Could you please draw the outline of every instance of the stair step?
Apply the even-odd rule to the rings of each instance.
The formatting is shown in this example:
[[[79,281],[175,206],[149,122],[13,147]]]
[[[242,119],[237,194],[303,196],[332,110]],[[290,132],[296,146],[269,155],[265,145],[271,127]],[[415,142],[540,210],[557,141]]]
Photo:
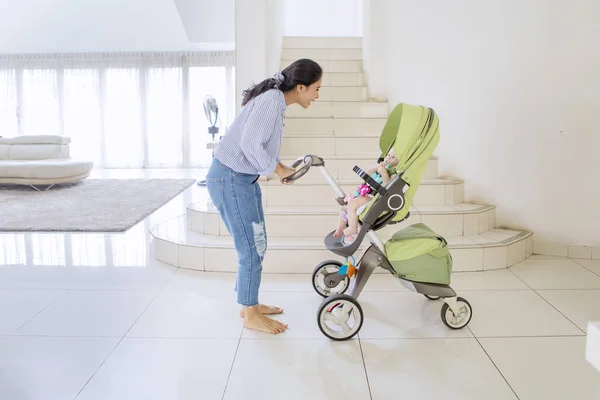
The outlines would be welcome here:
[[[284,137],[289,134],[300,134],[307,133],[312,135],[321,134],[320,133],[347,136],[374,136],[372,135],[380,136],[387,121],[387,117],[383,118],[350,118],[344,119],[322,118],[288,118],[285,120]]]
[[[291,186],[282,186],[277,177],[270,177],[270,180],[261,182],[264,203],[273,206],[293,206],[328,207],[337,204],[334,199],[335,195],[329,184],[325,182],[323,177],[319,180],[309,180],[306,176]],[[459,179],[422,179],[418,190],[413,200],[413,205],[417,207],[423,207],[423,211],[431,211],[424,208],[426,207],[440,205],[458,206],[464,202],[464,182]],[[362,181],[356,174],[354,178],[338,180],[338,184],[346,193],[354,191]],[[284,190],[293,187],[290,191]]]
[[[301,193],[303,189],[315,191],[313,187],[297,187],[293,189],[286,187],[281,190],[277,187],[267,187],[264,201],[265,206],[264,213],[269,235],[275,237],[301,236],[305,237],[316,236],[323,236],[337,227],[339,209],[331,195],[329,205],[309,205],[307,200],[303,205],[290,205],[272,199],[276,195],[282,197],[292,192]],[[412,224],[422,222],[429,226],[440,235],[447,236],[469,236],[487,233],[495,227],[495,207],[465,203],[453,205],[438,205],[434,206],[418,205],[411,207],[409,219],[399,224],[388,226],[381,231],[381,235],[386,241],[394,233],[403,227]],[[201,233],[224,236],[229,234],[219,216],[218,212],[209,201],[190,203],[187,212],[191,230]]]
[[[333,87],[367,87],[367,80],[365,74],[359,71],[355,72],[335,72],[331,70],[323,74],[322,81],[322,87],[326,86]]]
[[[363,57],[363,53],[361,49],[349,49],[327,48],[307,49],[309,48],[295,49],[289,49],[283,48],[281,58],[283,60],[296,60],[306,58],[314,60],[337,61],[362,61]]]
[[[188,230],[185,217],[181,216],[156,225],[151,230],[153,253],[158,260],[181,268],[219,272],[237,272],[237,257],[231,237],[199,234]],[[505,233],[499,231],[483,236],[483,240],[478,237],[446,237],[452,254],[454,271],[477,271],[507,268],[520,262],[531,255],[533,246],[533,239],[530,232]],[[273,238],[269,237],[267,253],[263,263],[263,273],[311,273],[317,264],[328,259],[343,260],[325,249],[322,237],[299,237]],[[361,248],[369,246],[366,239]],[[381,269],[375,273],[388,273]]]
[[[286,49],[362,49],[362,37],[283,37],[283,48]]]
[[[365,86],[350,86],[342,87],[322,86],[320,89],[318,102],[336,101],[347,102],[351,102],[356,101],[363,102],[368,100],[368,88]]]
[[[288,156],[293,158],[299,154],[318,154],[322,157],[326,157],[332,155],[346,155],[351,156],[358,155],[371,156],[375,160],[381,153],[379,146],[379,136],[368,136],[364,137],[348,136],[319,135],[311,136],[307,135],[299,136],[284,135],[280,149],[280,157]]]
[[[332,177],[339,181],[347,180],[354,181],[358,175],[352,169],[357,165],[362,168],[367,168],[377,162],[378,154],[375,158],[371,155],[359,154],[361,155],[335,155],[321,156],[325,161],[325,167]],[[423,179],[438,178],[438,159],[432,156],[427,164]],[[324,178],[321,173],[317,168],[312,168],[303,177],[301,181],[320,182],[324,182]],[[305,153],[299,152],[297,156],[281,156],[281,161],[287,165],[291,165],[298,157],[302,157]]]
[[[363,73],[363,64],[362,60],[345,60],[347,61],[339,60],[313,60],[320,65],[323,71],[324,75],[324,80],[327,74],[331,74],[332,81],[334,74],[347,73]],[[282,60],[280,64],[281,71],[284,69],[296,60]]]
[[[307,110],[296,104],[289,106],[286,111],[286,118],[357,118],[387,118],[389,114],[388,106],[388,102],[376,101],[354,102],[324,101],[316,101]]]

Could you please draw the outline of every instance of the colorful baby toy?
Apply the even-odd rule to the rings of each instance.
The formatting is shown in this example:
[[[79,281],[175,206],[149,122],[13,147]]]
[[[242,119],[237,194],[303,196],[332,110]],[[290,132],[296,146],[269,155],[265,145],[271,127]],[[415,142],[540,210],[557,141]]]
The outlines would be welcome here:
[[[338,273],[338,274],[342,275],[346,275],[350,278],[351,278],[355,275],[356,271],[356,267],[354,266],[355,260],[353,256],[351,256],[352,260],[353,261],[349,261],[349,258],[346,258],[346,263],[339,268]]]

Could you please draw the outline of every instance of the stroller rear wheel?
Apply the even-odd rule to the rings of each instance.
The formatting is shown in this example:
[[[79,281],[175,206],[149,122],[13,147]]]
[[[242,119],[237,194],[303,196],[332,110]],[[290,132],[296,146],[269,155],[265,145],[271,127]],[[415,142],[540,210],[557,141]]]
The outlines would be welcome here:
[[[319,328],[324,335],[330,339],[338,341],[348,340],[357,334],[360,330],[364,321],[362,308],[358,302],[354,297],[343,294],[339,294],[324,299],[317,313],[317,321]]]
[[[339,269],[343,264],[336,260],[331,260],[320,263],[314,270],[312,276],[312,281],[313,287],[318,294],[323,297],[328,297],[332,295],[343,294],[346,292],[349,286],[350,278],[346,275],[339,274]]]

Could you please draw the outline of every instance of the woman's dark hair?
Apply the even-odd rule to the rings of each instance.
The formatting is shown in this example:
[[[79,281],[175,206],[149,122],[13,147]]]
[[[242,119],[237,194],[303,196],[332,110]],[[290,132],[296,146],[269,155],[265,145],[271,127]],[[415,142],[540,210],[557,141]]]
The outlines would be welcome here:
[[[250,100],[271,89],[277,88],[285,93],[293,89],[298,85],[310,86],[321,79],[322,75],[322,69],[319,64],[312,60],[308,59],[301,59],[294,62],[286,68],[279,74],[275,74],[275,76],[264,80],[260,83],[251,87],[243,92],[243,97],[242,106],[246,105]]]

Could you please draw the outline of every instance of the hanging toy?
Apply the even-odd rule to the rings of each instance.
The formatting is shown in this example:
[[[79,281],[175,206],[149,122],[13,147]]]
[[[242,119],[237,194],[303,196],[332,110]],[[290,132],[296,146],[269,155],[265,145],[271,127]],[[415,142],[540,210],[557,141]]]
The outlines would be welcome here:
[[[348,266],[349,265],[345,264],[339,267],[338,274],[341,275],[346,275],[348,271]]]
[[[363,183],[359,185],[357,193],[361,196],[364,197],[371,193],[371,189],[368,185]]]
[[[351,278],[355,275],[357,270],[355,266],[351,265],[348,265],[347,272],[348,277]]]
[[[348,257],[346,260],[346,264],[340,266],[339,271],[338,269],[338,274],[343,275],[348,275],[349,278],[351,278],[355,275],[357,270],[355,266],[354,267],[355,260],[353,256],[351,256],[352,260],[351,262]]]
[[[371,175],[371,178],[375,180],[377,183],[382,184],[383,180],[382,176],[376,172]]]

